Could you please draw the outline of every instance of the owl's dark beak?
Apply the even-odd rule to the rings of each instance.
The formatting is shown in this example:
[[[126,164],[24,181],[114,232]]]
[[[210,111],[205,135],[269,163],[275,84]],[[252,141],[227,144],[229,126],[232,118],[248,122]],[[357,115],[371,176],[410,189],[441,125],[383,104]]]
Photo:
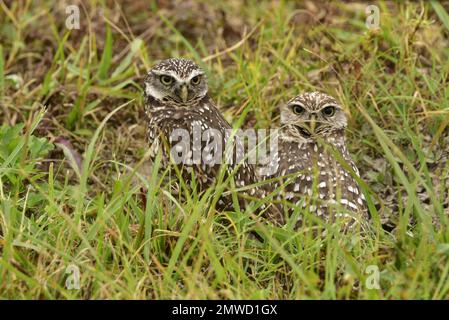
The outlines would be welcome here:
[[[185,103],[186,103],[188,99],[188,89],[186,85],[183,85],[181,86],[180,97],[184,104]]]

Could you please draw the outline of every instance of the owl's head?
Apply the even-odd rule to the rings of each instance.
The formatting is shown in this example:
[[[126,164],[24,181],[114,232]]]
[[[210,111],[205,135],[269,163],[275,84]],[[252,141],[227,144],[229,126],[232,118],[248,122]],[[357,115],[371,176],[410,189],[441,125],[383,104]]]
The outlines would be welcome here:
[[[347,124],[347,118],[345,112],[337,101],[332,97],[323,93],[316,92],[301,94],[290,100],[286,105],[282,107],[281,114],[281,125],[285,133],[291,138],[298,138],[307,140],[319,137],[323,138],[345,129]]]
[[[160,62],[149,71],[144,81],[146,95],[163,102],[169,102],[176,106],[180,106],[189,105],[192,101],[196,101],[204,97],[207,93],[208,88],[206,76],[203,70],[196,64],[190,60],[182,58],[171,58]]]

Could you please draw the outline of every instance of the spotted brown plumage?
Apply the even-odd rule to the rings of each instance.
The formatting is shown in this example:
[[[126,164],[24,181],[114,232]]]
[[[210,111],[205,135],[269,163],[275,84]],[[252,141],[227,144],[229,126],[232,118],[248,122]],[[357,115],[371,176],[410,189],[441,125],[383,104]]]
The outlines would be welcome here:
[[[145,109],[148,120],[148,137],[152,150],[151,155],[153,160],[158,151],[162,150],[162,157],[163,167],[173,164],[170,149],[176,152],[179,141],[170,138],[175,130],[180,129],[188,132],[191,150],[185,154],[182,163],[178,165],[187,184],[192,183],[192,171],[194,172],[196,184],[200,193],[215,183],[222,163],[229,163],[226,169],[225,180],[230,173],[235,172],[234,176],[235,183],[238,188],[257,183],[254,167],[245,161],[237,162],[238,159],[245,159],[235,152],[230,161],[226,161],[225,147],[229,145],[234,150],[243,150],[235,147],[241,141],[234,139],[230,141],[230,126],[217,109],[214,103],[208,94],[207,81],[204,71],[190,59],[175,58],[165,60],[154,66],[148,73],[144,81],[145,95]],[[218,131],[222,144],[222,161],[218,163],[208,163],[208,157],[201,158],[199,162],[195,160],[196,148],[200,147],[200,152],[205,149],[213,137],[208,136],[210,129]],[[248,189],[249,196],[264,196],[258,187]],[[194,130],[198,128],[207,133],[200,141]],[[230,198],[220,200],[222,205],[227,206]]]
[[[191,170],[187,168],[192,168],[195,172],[196,177],[201,189],[204,190],[215,182],[218,172],[220,168],[220,164],[207,164],[203,159],[198,163],[194,163],[192,158],[195,150],[194,146],[197,145],[193,134],[194,126],[201,128],[201,130],[214,129],[218,129],[221,134],[222,142],[222,146],[225,146],[229,138],[227,130],[232,128],[215,108],[211,100],[207,95],[198,101],[198,105],[193,108],[187,108],[180,110],[173,110],[173,106],[164,106],[164,104],[150,96],[146,97],[147,113],[149,119],[148,126],[148,137],[153,151],[150,155],[154,158],[157,152],[163,143],[167,143],[170,150],[179,141],[170,141],[170,134],[177,129],[184,129],[189,132],[192,149],[183,165],[186,167],[183,171],[183,177],[186,181],[190,181],[191,177]],[[234,177],[237,187],[243,187],[247,184],[255,183],[254,179],[253,168],[244,161],[236,172]],[[164,168],[170,164],[169,154],[166,152],[166,148],[162,148],[162,159]],[[208,141],[201,140],[199,144],[202,151],[206,146]],[[235,167],[235,164],[230,164],[227,169],[230,174]]]
[[[347,123],[346,116],[342,108],[335,99],[325,94],[316,92],[302,94],[289,101],[281,110],[281,128],[279,134],[279,145],[278,154],[274,155],[272,164],[277,177],[283,178],[271,184],[271,189],[280,188],[284,191],[277,196],[277,200],[286,200],[292,204],[291,208],[286,210],[291,214],[296,207],[304,208],[308,207],[308,211],[328,221],[334,221],[336,217],[348,218],[347,226],[353,225],[354,221],[367,221],[369,217],[364,196],[360,187],[349,171],[358,176],[359,172],[351,158],[346,146],[344,133]],[[302,221],[301,214],[296,225],[301,225]]]

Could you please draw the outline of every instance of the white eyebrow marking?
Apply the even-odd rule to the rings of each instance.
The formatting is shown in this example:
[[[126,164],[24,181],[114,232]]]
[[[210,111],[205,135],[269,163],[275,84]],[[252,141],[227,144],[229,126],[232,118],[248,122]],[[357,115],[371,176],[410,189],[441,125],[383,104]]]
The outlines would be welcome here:
[[[157,75],[168,75],[173,77],[178,82],[184,82],[184,80],[179,77],[176,72],[169,70],[153,70],[152,72]]]
[[[203,76],[204,74],[205,73],[201,70],[193,70],[190,74],[188,78],[185,80],[189,81],[194,77],[199,75]]]
[[[340,105],[337,103],[326,103],[325,105],[320,108],[320,111],[327,107],[335,107],[336,110],[340,110],[342,109]]]

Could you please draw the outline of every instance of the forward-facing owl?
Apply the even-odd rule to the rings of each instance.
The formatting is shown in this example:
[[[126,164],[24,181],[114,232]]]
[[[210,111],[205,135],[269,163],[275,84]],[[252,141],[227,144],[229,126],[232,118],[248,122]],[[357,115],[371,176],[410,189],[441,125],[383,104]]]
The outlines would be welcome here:
[[[153,67],[148,73],[144,81],[145,97],[145,107],[148,120],[148,138],[153,151],[153,160],[158,150],[162,151],[163,168],[175,162],[181,170],[183,178],[189,185],[192,181],[192,170],[194,174],[198,191],[203,191],[216,181],[220,168],[223,163],[227,164],[225,179],[233,171],[235,183],[238,188],[247,186],[256,183],[257,179],[252,165],[248,163],[243,155],[238,152],[244,150],[240,145],[236,148],[240,141],[236,139],[230,139],[232,135],[231,127],[216,108],[214,103],[208,94],[208,88],[206,76],[203,70],[191,60],[180,58],[171,58],[163,61]],[[246,192],[251,196],[258,196],[258,188],[251,188]],[[232,156],[227,157],[225,150],[233,150]]]
[[[273,157],[273,164],[277,177],[283,177],[280,181],[274,182],[271,187],[276,189],[283,185],[277,200],[287,200],[293,205],[285,211],[292,213],[297,207],[308,208],[309,212],[323,218],[328,222],[334,222],[336,217],[348,218],[346,225],[353,225],[353,221],[365,221],[369,219],[364,196],[358,184],[351,174],[351,169],[358,177],[358,170],[351,158],[345,144],[345,130],[347,123],[347,118],[342,108],[334,98],[319,92],[313,92],[299,95],[288,102],[281,110],[281,126],[279,134],[279,143],[278,154]],[[296,225],[302,224],[302,218],[300,214]]]

